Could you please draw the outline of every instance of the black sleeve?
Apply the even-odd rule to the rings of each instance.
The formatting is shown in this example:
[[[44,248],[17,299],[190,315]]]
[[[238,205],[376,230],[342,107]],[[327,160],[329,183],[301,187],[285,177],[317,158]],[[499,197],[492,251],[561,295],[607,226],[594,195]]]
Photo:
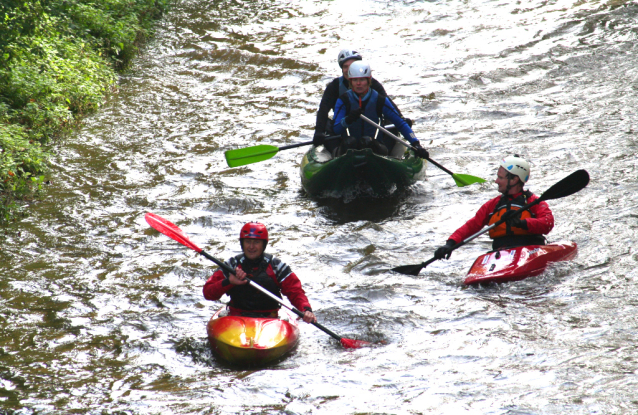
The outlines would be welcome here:
[[[325,133],[329,114],[331,110],[333,110],[338,98],[339,88],[339,78],[336,78],[328,84],[323,94],[317,114],[315,132],[320,133]]]
[[[371,88],[375,90],[381,95],[386,96],[394,106],[397,112],[401,118],[404,118],[402,114],[397,105],[393,101],[386,93],[384,88],[380,82],[373,78],[372,79]]]
[[[388,95],[385,90],[381,83],[374,78],[372,78],[371,84],[371,88],[375,90],[380,94],[386,96]]]

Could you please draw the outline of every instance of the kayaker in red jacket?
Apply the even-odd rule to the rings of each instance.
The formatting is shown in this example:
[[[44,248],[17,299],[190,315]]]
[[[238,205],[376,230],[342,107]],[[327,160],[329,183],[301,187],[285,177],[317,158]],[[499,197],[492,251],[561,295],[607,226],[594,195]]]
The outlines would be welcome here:
[[[282,294],[288,298],[292,305],[304,313],[303,320],[308,323],[317,321],[313,313],[309,302],[298,278],[292,271],[289,266],[273,256],[264,252],[268,242],[268,232],[266,226],[257,222],[249,222],[242,227],[239,238],[243,253],[229,259],[226,263],[235,270],[235,274],[231,274],[221,269],[217,270],[204,285],[203,292],[205,299],[214,301],[219,300],[225,293],[231,297],[228,306],[230,315],[246,315],[260,317],[276,317],[281,304],[247,284],[247,276],[253,281],[280,298]]]
[[[481,230],[484,226],[492,224],[504,217],[511,217],[512,212],[539,198],[523,188],[529,178],[530,170],[530,164],[518,155],[505,157],[500,163],[495,182],[501,195],[490,200],[479,209],[474,217],[469,220],[452,234],[445,245],[436,250],[434,255],[437,259],[450,258],[453,246]],[[553,215],[547,203],[543,201],[521,214],[490,230],[489,235],[493,239],[492,248],[496,250],[501,248],[531,245],[545,245],[546,243],[544,235],[549,233],[554,225]]]

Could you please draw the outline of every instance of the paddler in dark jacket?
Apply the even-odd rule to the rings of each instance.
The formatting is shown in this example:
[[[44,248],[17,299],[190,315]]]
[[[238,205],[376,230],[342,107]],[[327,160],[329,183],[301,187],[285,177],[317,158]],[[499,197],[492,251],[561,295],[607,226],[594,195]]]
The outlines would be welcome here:
[[[511,211],[515,211],[539,198],[528,190],[522,189],[530,176],[530,164],[518,155],[512,155],[501,160],[495,182],[501,195],[490,200],[481,207],[473,218],[469,220],[452,234],[445,245],[436,250],[434,255],[436,259],[449,258],[452,252],[451,247],[478,232],[485,226],[512,215]],[[492,246],[494,250],[513,247],[531,245],[546,245],[545,236],[554,228],[554,217],[547,203],[543,201],[521,214],[490,230],[489,234],[493,241]]]
[[[246,276],[281,299],[282,294],[286,296],[293,306],[304,313],[303,320],[308,323],[316,321],[309,302],[298,278],[287,265],[275,257],[264,252],[268,242],[268,232],[266,226],[257,222],[249,222],[244,225],[240,232],[240,242],[243,253],[231,258],[225,262],[236,272],[232,275],[221,269],[217,270],[204,285],[203,292],[205,299],[214,301],[219,300],[224,293],[230,296],[228,307],[230,315],[243,315],[255,317],[276,317],[281,304],[247,284]]]
[[[335,108],[334,133],[342,135],[342,146],[339,153],[343,154],[348,149],[370,148],[376,153],[386,156],[395,144],[393,139],[387,137],[375,127],[360,118],[362,114],[379,125],[382,117],[393,123],[403,135],[417,151],[417,155],[422,158],[428,158],[429,154],[421,145],[408,123],[402,118],[399,112],[390,99],[371,88],[372,72],[369,64],[358,60],[350,65],[349,74],[351,89],[338,99]]]
[[[313,145],[318,146],[322,144],[329,145],[333,143],[329,142],[325,143],[326,132],[329,136],[334,133],[331,121],[329,123],[329,114],[332,109],[333,112],[338,98],[350,89],[348,77],[348,71],[351,64],[356,61],[362,60],[362,56],[357,51],[350,49],[344,49],[339,52],[337,61],[342,72],[342,76],[333,79],[327,86],[323,94],[317,114],[316,119],[315,133],[313,139]],[[371,78],[371,88],[383,95],[387,96],[385,89],[378,80]],[[411,120],[406,121],[411,125]],[[329,146],[331,151],[334,146]]]

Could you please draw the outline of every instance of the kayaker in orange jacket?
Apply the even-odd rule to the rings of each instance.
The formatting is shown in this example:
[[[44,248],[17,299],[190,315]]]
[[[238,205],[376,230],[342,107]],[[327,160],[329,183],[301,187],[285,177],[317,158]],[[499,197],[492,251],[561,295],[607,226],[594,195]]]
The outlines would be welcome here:
[[[232,274],[220,269],[215,272],[204,285],[203,292],[205,299],[214,301],[219,300],[225,293],[231,297],[228,306],[230,315],[246,315],[260,317],[276,317],[281,304],[247,284],[247,276],[253,281],[280,298],[282,294],[288,298],[293,306],[304,313],[303,320],[308,323],[317,321],[309,302],[298,278],[287,265],[275,257],[264,252],[268,242],[268,232],[266,226],[257,222],[249,222],[242,227],[239,238],[243,253],[231,258],[226,263],[236,272]]]
[[[512,212],[539,198],[529,191],[522,189],[530,176],[530,164],[518,155],[505,157],[500,163],[495,182],[501,195],[490,200],[479,209],[474,217],[469,220],[452,234],[444,246],[439,247],[434,253],[436,259],[449,258],[451,254],[453,246],[481,230],[484,226],[493,224],[500,219],[514,216]],[[492,246],[494,250],[502,248],[530,245],[546,245],[545,236],[553,229],[554,223],[553,215],[547,203],[543,201],[521,214],[490,230],[489,234],[493,241]]]

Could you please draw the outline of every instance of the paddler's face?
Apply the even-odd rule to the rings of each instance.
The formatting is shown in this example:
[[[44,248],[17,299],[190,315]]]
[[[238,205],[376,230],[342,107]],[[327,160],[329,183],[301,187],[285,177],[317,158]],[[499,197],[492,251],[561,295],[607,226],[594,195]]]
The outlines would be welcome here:
[[[349,80],[352,90],[357,94],[361,96],[365,95],[368,91],[369,87],[369,78],[353,78]]]
[[[265,248],[265,244],[263,240],[257,239],[243,239],[243,251],[246,256],[249,260],[254,260],[260,257],[263,253]]]
[[[355,60],[356,59],[351,59],[343,63],[342,69],[343,77],[344,75],[345,79],[349,79],[348,75],[348,71],[350,66]]]
[[[497,177],[495,182],[498,186],[498,191],[502,194],[506,194],[508,185],[508,183],[511,187],[508,194],[513,194],[517,192],[518,186],[515,186],[520,183],[520,179],[516,176],[512,179],[508,179],[508,172],[503,167],[499,167],[497,173]]]

